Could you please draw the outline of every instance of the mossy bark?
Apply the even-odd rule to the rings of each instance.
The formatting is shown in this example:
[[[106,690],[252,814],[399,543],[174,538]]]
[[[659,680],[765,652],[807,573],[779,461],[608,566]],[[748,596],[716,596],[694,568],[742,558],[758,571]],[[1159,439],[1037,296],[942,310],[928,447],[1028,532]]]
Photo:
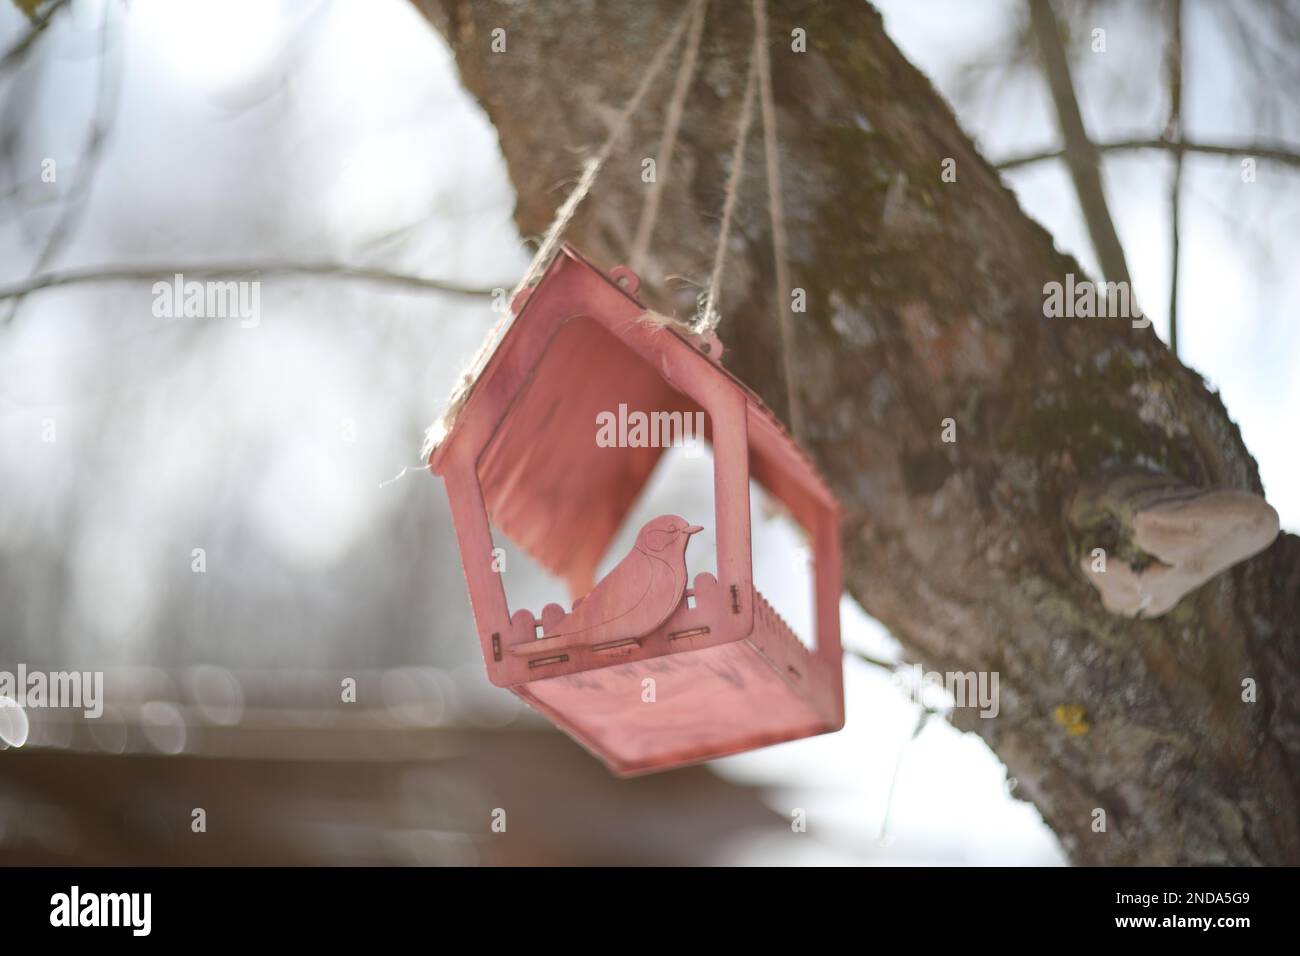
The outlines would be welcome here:
[[[994,720],[958,714],[954,722],[986,739],[1078,863],[1299,863],[1300,854],[1300,544],[1292,535],[1195,591],[1163,619],[1125,621],[1107,613],[1077,567],[1087,536],[1071,526],[1068,508],[1080,484],[1110,470],[1143,467],[1196,487],[1225,486],[1262,494],[1257,469],[1220,400],[1155,337],[1124,319],[1044,319],[1044,284],[1084,273],[1020,207],[927,81],[888,40],[878,14],[866,4],[768,0],[792,283],[807,292],[808,310],[795,316],[797,387],[808,447],[845,506],[846,587],[919,660],[938,670],[999,670],[1002,708]],[[587,149],[600,143],[684,3],[417,0],[455,52],[462,79],[495,124],[518,196],[517,221],[525,236],[544,231]],[[697,289],[654,279],[686,275],[702,285],[710,263],[754,26],[747,3],[711,3],[699,63],[651,251],[645,290],[660,310],[691,314]],[[752,137],[721,303],[729,365],[780,412],[785,409],[760,135]],[[571,241],[607,267],[627,257],[645,193],[640,160],[656,154],[671,75],[661,81],[570,230]],[[492,30],[506,30],[506,53],[491,52]],[[807,53],[790,48],[793,29],[806,30]],[[1107,830],[1093,832],[1094,808],[1106,810]],[[941,441],[946,418],[956,420],[956,442]],[[1256,681],[1257,702],[1241,700],[1246,678]],[[940,174],[955,159],[955,183]]]

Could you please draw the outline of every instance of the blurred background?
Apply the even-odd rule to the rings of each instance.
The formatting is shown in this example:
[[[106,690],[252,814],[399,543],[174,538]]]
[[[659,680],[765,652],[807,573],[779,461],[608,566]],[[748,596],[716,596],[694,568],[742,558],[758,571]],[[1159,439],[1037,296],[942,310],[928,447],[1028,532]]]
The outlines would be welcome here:
[[[622,782],[484,675],[441,483],[419,467],[421,435],[496,317],[491,290],[512,287],[532,254],[511,220],[514,197],[491,125],[460,85],[443,39],[406,0],[83,0],[0,3],[0,669],[104,671],[105,715],[36,707],[0,721],[0,863],[376,863],[1063,864],[1059,844],[983,742],[944,721],[945,701],[918,693],[890,635],[847,600],[842,613],[848,656],[846,730],[668,774]],[[1216,386],[1259,463],[1266,492],[1288,530],[1300,529],[1295,413],[1300,407],[1298,183],[1300,4],[1267,0],[1079,2],[1054,7],[1084,126],[1103,156],[1104,200],[1143,308],[1187,363]],[[1059,114],[1022,0],[878,2],[893,40],[930,76],[1024,205],[1094,277],[1103,271],[1065,162]],[[807,618],[806,551],[796,531],[755,497],[755,579],[796,629]],[[154,283],[174,276],[260,281],[257,320],[157,316]],[[671,453],[634,516],[707,513],[709,461]],[[506,586],[514,607],[564,600],[563,590],[507,546]],[[418,279],[434,279],[487,294],[445,293]]]

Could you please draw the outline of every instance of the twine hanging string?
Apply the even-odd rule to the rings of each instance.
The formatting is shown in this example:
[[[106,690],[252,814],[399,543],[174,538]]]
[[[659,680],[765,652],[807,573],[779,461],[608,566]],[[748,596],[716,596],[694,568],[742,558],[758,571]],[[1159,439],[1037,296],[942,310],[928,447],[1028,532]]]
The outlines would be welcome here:
[[[474,384],[515,318],[512,303],[519,293],[539,281],[559,247],[565,231],[665,65],[669,55],[689,28],[690,35],[668,107],[665,133],[661,141],[655,180],[642,211],[632,252],[634,268],[643,262],[654,227],[662,195],[661,178],[670,163],[695,70],[707,0],[692,0],[654,55],[599,151],[585,163],[579,181],[560,206],[527,270],[511,293],[509,306],[453,390],[446,411],[427,431],[421,457],[427,458],[449,433]],[[790,290],[786,254],[787,245],[769,58],[765,0],[752,0],[755,29],[753,48],[740,112],[712,272],[692,329],[700,333],[712,332],[721,320],[718,301],[736,202],[744,170],[744,158],[757,92],[763,115],[769,213],[773,235],[778,317],[782,346],[783,371],[792,434],[798,439],[803,428],[791,361],[793,337],[785,299]]]
[[[776,290],[776,306],[781,342],[781,353],[791,431],[796,439],[803,436],[802,412],[797,393],[793,364],[794,341],[791,317],[791,286],[788,267],[786,227],[780,173],[775,106],[772,86],[766,10],[766,0],[753,0],[756,36],[760,100],[763,118],[769,213],[771,221]]]
[[[764,144],[769,209],[775,267],[776,302],[784,380],[791,432],[798,439],[802,433],[802,412],[797,393],[792,362],[794,344],[787,299],[791,291],[788,271],[786,230],[781,183],[775,108],[770,69],[766,0],[753,0],[752,5],[755,27],[754,48],[741,111],[737,125],[737,135],[728,182],[714,265],[696,324],[697,331],[712,332],[721,320],[718,300],[736,197],[744,170],[744,153],[752,120],[754,89],[757,82],[764,129]]]
[[[618,116],[609,134],[597,154],[587,161],[578,183],[558,211],[528,269],[513,291],[511,298],[534,283],[546,269],[578,207],[590,192],[601,170],[618,144],[650,88],[661,72],[672,49],[678,45],[692,17],[702,5],[703,0],[692,0],[665,40],[656,51],[632,96]]]
[[[630,269],[639,274],[643,268],[657,218],[662,196],[663,184],[669,179],[668,172],[684,113],[685,102],[694,78],[698,53],[706,16],[708,0],[694,4],[694,14],[690,25],[686,48],[666,114],[665,129],[656,160],[655,175],[641,213],[629,262]]]
[[[558,210],[527,270],[511,292],[506,312],[493,328],[469,366],[457,381],[444,412],[427,430],[421,452],[425,460],[450,432],[456,416],[467,400],[475,382],[514,320],[513,301],[520,292],[534,284],[542,275],[559,247],[566,229],[581,203],[590,192],[602,168],[613,152],[652,85],[662,71],[670,53],[679,43],[691,20],[698,12],[705,0],[693,0],[654,54],[633,94],[616,119],[606,139],[596,154],[585,162],[581,177]]]
[[[754,48],[737,125],[737,131],[726,189],[718,240],[711,276],[695,324],[697,332],[705,333],[714,331],[721,319],[717,304],[722,276],[725,268],[726,254],[734,210],[744,169],[744,156],[750,127],[752,123],[756,84],[757,65],[759,54],[756,35]]]

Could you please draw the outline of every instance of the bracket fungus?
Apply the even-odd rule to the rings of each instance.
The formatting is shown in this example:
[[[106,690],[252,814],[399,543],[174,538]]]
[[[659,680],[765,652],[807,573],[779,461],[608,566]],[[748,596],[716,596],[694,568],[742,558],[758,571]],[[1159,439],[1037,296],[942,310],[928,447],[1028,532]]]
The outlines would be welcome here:
[[[1071,506],[1070,523],[1082,534],[1084,547],[1079,562],[1087,580],[1096,588],[1107,611],[1121,616],[1153,618],[1167,613],[1184,597],[1221,572],[1269,547],[1280,531],[1278,514],[1261,496],[1245,491],[1223,488],[1197,488],[1157,473],[1133,471],[1110,476],[1081,487]]]

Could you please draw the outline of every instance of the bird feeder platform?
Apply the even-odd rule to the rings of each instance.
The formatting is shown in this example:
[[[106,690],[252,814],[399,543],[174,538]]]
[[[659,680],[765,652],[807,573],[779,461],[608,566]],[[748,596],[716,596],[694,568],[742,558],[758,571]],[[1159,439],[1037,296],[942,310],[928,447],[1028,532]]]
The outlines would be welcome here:
[[[636,299],[637,277],[622,267],[606,275],[566,245],[534,286],[515,295],[507,325],[478,363],[428,460],[431,470],[445,479],[476,626],[490,681],[511,690],[623,776],[660,770],[839,729],[843,723],[842,661],[839,628],[841,569],[838,503],[807,457],[758,396],[721,366],[721,342],[654,316]],[[714,467],[714,515],[689,517],[716,530],[717,569],[681,586],[640,583],[631,571],[613,583],[596,582],[596,571],[664,451],[664,447],[603,447],[596,441],[598,417],[621,407],[648,415],[704,412]],[[807,536],[812,557],[816,648],[809,651],[753,584],[751,545],[750,480],[780,502]],[[492,532],[493,526],[569,587],[574,609],[510,610]],[[661,613],[618,616],[575,635],[552,637],[569,620],[597,616],[584,602],[670,601]]]

